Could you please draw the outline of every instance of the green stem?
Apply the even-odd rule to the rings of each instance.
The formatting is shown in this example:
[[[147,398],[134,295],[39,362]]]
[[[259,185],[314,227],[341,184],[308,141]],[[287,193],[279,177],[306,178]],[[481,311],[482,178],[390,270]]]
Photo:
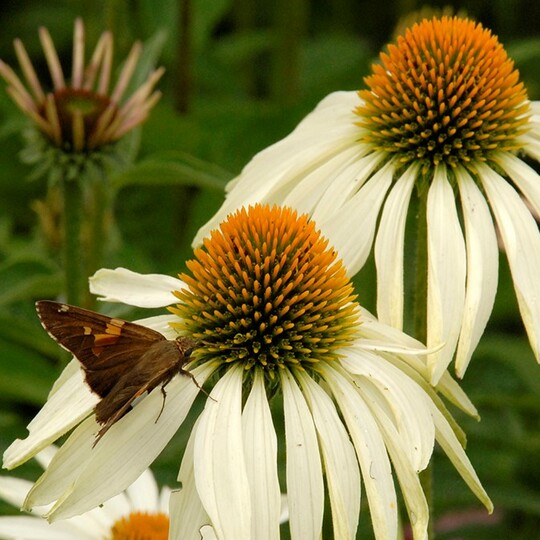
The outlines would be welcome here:
[[[427,276],[428,270],[427,225],[426,211],[428,190],[426,186],[422,186],[419,190],[419,204],[417,218],[416,243],[416,275],[414,297],[414,329],[415,337],[423,343],[426,343],[427,335]],[[434,509],[433,496],[433,463],[431,462],[425,470],[420,473],[420,480],[426,499],[428,505],[430,518],[428,528],[428,540],[434,540],[435,536],[433,524]]]
[[[298,96],[300,89],[300,72],[299,68],[300,58],[300,44],[306,32],[309,9],[309,2],[305,0],[281,0],[274,4],[275,10],[275,31],[278,39],[275,50],[274,61],[274,69],[272,85],[272,94],[275,99],[284,104],[294,103]]]
[[[414,332],[416,339],[425,344],[427,337],[427,263],[428,259],[427,246],[427,222],[426,215],[428,189],[419,189],[419,204],[417,218],[416,241],[416,274],[414,296]]]
[[[185,114],[189,111],[192,91],[192,11],[191,0],[180,0],[179,5],[179,22],[180,26],[177,47],[176,79],[177,83],[175,87],[175,102],[176,108],[180,113]]]
[[[64,258],[63,262],[64,266],[65,281],[64,288],[67,302],[71,304],[80,305],[83,294],[82,282],[81,237],[82,195],[80,185],[76,180],[66,179],[64,178],[62,183],[63,197],[63,218],[64,236],[63,240]]]
[[[92,206],[89,231],[90,235],[88,242],[88,252],[86,262],[86,275],[89,276],[94,274],[102,265],[105,253],[109,242],[108,233],[110,229],[110,222],[111,218],[110,211],[111,206],[110,199],[110,194],[107,185],[108,178],[97,178],[92,183]],[[87,295],[87,299],[86,306],[93,309],[94,297],[91,295]]]

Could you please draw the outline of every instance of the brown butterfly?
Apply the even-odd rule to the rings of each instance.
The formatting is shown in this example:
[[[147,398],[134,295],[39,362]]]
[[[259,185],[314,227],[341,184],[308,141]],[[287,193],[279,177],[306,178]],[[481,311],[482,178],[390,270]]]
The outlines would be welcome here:
[[[186,337],[178,337],[174,340],[168,340],[160,333],[152,329],[117,318],[112,318],[83,308],[46,300],[36,302],[36,309],[43,327],[62,347],[72,353],[80,362],[84,371],[86,380],[92,391],[102,398],[95,407],[96,421],[103,425],[96,436],[95,445],[114,423],[124,416],[130,409],[135,399],[161,385],[163,396],[163,408],[166,396],[165,387],[177,373],[191,377],[199,388],[200,387],[193,375],[182,367],[188,362],[196,342]]]

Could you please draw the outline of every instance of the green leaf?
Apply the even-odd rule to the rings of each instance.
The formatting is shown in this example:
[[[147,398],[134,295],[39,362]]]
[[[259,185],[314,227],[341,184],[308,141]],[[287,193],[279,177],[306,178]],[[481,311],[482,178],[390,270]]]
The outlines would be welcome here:
[[[37,354],[22,346],[0,340],[0,394],[4,400],[30,403],[40,405],[45,401],[52,385],[58,374],[58,370],[44,359],[41,355]]]
[[[46,263],[43,259],[19,258],[13,258],[0,266],[0,282],[3,286],[0,290],[0,305],[5,305],[10,304],[18,300],[26,300],[38,297],[48,297],[55,296],[61,290],[62,282],[62,276],[51,265]]]
[[[58,356],[59,350],[58,345],[50,338],[42,327],[37,322],[37,314],[34,323],[12,315],[0,314],[0,339],[15,345],[23,346],[34,352],[54,358]]]
[[[223,191],[227,181],[232,178],[232,174],[216,165],[179,151],[172,151],[155,154],[141,161],[126,171],[115,176],[112,181],[114,186],[118,189],[131,184],[154,185],[187,185]]]

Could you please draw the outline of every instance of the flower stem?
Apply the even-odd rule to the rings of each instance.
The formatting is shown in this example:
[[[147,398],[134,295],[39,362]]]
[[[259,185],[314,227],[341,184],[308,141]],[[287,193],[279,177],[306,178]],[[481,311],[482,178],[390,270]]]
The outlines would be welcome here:
[[[67,302],[71,304],[80,305],[82,297],[82,268],[81,245],[81,232],[82,198],[81,188],[77,180],[64,178],[62,182],[63,200],[63,218],[64,236],[63,240],[64,258],[63,262],[65,280],[64,289]]]
[[[427,304],[426,300],[427,296],[427,263],[428,259],[427,246],[427,221],[426,214],[428,189],[419,189],[419,204],[417,218],[416,241],[416,274],[414,296],[414,332],[416,339],[425,344],[427,337]]]
[[[414,329],[415,337],[423,343],[426,343],[427,337],[427,293],[428,273],[427,220],[426,216],[428,188],[424,185],[418,190],[419,204],[417,218],[416,241],[416,275],[414,297]],[[433,464],[431,461],[427,468],[420,473],[420,480],[426,499],[428,505],[430,518],[428,526],[428,540],[434,540],[435,536],[433,524],[434,509],[433,498]]]
[[[112,226],[111,205],[112,196],[108,189],[108,178],[94,178],[91,183],[92,187],[92,194],[91,209],[89,213],[89,223],[88,252],[86,258],[86,267],[85,272],[87,276],[94,274],[102,265],[104,257],[110,242],[110,234]],[[91,295],[87,295],[87,307],[94,309],[94,300]]]

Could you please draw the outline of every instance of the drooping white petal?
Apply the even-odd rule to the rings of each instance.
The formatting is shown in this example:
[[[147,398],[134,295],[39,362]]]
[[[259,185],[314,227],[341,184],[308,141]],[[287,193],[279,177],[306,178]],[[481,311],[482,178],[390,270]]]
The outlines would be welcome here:
[[[76,523],[62,522],[64,523],[51,524],[40,518],[29,516],[2,516],[0,519],[0,537],[8,539],[41,540],[95,540],[95,536],[91,532],[80,527]]]
[[[492,311],[497,288],[498,276],[498,250],[497,239],[490,212],[484,197],[478,188],[475,182],[464,169],[459,168],[455,170],[459,188],[465,226],[467,257],[467,270],[466,291],[463,318],[456,357],[456,372],[459,377],[463,376],[470,360],[471,356],[479,341]]]
[[[505,246],[520,310],[530,343],[538,361],[540,361],[539,347],[540,327],[540,234],[536,223],[527,207],[513,187],[503,178],[487,166],[479,164],[477,168],[495,216]]]
[[[373,242],[377,220],[381,206],[392,181],[394,166],[390,161],[366,182],[363,187],[329,218],[317,223],[323,233],[330,241],[332,247],[336,249],[349,275],[353,275],[362,267],[370,253]]]
[[[87,416],[94,407],[99,399],[97,395],[93,394],[83,380],[83,375],[80,369],[74,370],[69,368],[71,376],[49,396],[47,401],[27,427],[29,434],[25,439],[16,439],[5,452],[3,466],[7,469],[12,469],[23,463],[56,440]]]
[[[333,215],[336,211],[351,195],[357,191],[370,176],[383,158],[380,153],[373,153],[363,156],[362,149],[355,140],[351,140],[348,147],[344,147],[338,154],[322,163],[299,179],[295,186],[288,186],[282,195],[276,194],[276,200],[282,201],[283,205],[292,207],[301,213],[309,213],[316,222],[323,220]]]
[[[365,184],[372,174],[384,160],[385,156],[381,153],[373,153],[363,156],[362,149],[354,139],[348,152],[342,151],[339,156],[340,160],[348,156],[348,162],[343,164],[339,169],[335,168],[331,178],[332,180],[324,190],[317,189],[321,196],[312,211],[312,219],[319,224],[328,220],[331,221],[347,201],[351,199]],[[326,167],[327,163],[322,167],[317,168],[317,172]]]
[[[403,328],[404,280],[404,247],[406,218],[412,192],[418,171],[418,167],[414,165],[407,169],[391,189],[383,208],[375,245],[375,258],[377,273],[377,313],[379,321],[399,329]]]
[[[365,380],[377,388],[378,394],[373,394],[381,410],[389,408],[388,417],[392,419],[403,443],[403,448],[412,465],[416,471],[423,470],[429,462],[433,451],[435,431],[428,404],[429,400],[425,394],[418,385],[397,368],[379,357],[373,354],[356,347],[348,347],[340,362],[346,370],[358,377],[353,378],[361,391],[365,388]]]
[[[384,442],[379,428],[371,412],[352,382],[351,382],[326,363],[321,366],[321,374],[330,387],[342,415],[355,448],[368,498],[373,528],[377,540],[389,540],[397,538],[398,531],[397,500],[390,464]]]
[[[464,307],[465,291],[466,255],[464,240],[460,226],[453,191],[447,178],[447,172],[443,166],[438,166],[428,193],[427,210],[428,271],[427,328],[427,344],[429,348],[444,344],[442,351],[428,355],[428,364],[431,374],[431,383],[436,385],[452,359],[458,340]]]
[[[365,387],[363,389],[372,399],[367,402],[376,417],[384,439],[386,447],[389,453],[400,484],[401,490],[408,512],[414,538],[421,540],[426,540],[429,517],[429,508],[417,472],[407,457],[408,451],[399,443],[402,439],[391,420],[380,408],[373,388]]]
[[[311,413],[299,388],[291,373],[283,369],[280,377],[283,395],[287,462],[286,469],[290,532],[292,540],[319,539],[321,534],[324,505],[324,490],[321,463],[316,432]]]
[[[253,386],[246,402],[242,416],[242,427],[246,468],[252,503],[251,538],[263,540],[279,539],[279,529],[281,506],[281,493],[279,483],[277,465],[277,438],[273,424],[262,373],[258,370],[254,378]]]
[[[0,476],[0,499],[6,502],[16,508],[21,508],[26,497],[33,484],[29,481],[22,479],[4,476]]]
[[[203,506],[196,489],[194,466],[194,445],[200,417],[199,417],[195,423],[187,443],[182,460],[178,476],[181,487],[171,493],[169,506],[170,524],[169,540],[182,540],[192,538],[197,538],[200,528],[205,524],[209,524],[209,518]]]
[[[172,491],[168,486],[163,486],[160,491],[158,503],[158,512],[169,514],[169,506],[170,498]]]
[[[80,473],[73,483],[59,499],[48,515],[49,520],[62,519],[82,513],[121,492],[137,479],[163,449],[185,419],[199,390],[189,378],[177,375],[167,386],[167,398],[160,419],[156,421],[162,407],[163,397],[160,385],[156,388],[131,411],[112,426],[91,452]],[[206,364],[192,370],[193,374],[202,385],[215,366]]]
[[[360,102],[356,92],[335,92],[321,101],[313,112],[304,118],[291,134],[280,141],[263,150],[253,157],[240,174],[227,185],[227,196],[221,208],[197,233],[193,242],[194,246],[199,245],[212,229],[217,228],[227,215],[240,207],[259,202],[282,203],[281,197],[301,181],[310,172],[347,148],[357,139],[358,131],[353,110]],[[285,191],[284,186],[290,187]]]
[[[129,501],[125,493],[122,492],[82,515],[74,516],[71,520],[83,520],[89,516],[96,517],[105,529],[99,536],[103,538],[117,520],[130,514],[132,509],[130,507]],[[94,524],[95,531],[98,528]]]
[[[540,175],[531,167],[515,155],[506,152],[499,155],[496,162],[502,167],[526,198],[538,216],[540,216]]]
[[[164,335],[168,339],[174,339],[178,336],[178,332],[172,327],[170,323],[174,322],[178,322],[178,316],[171,314],[169,315],[160,315],[136,320],[135,323],[150,328],[159,332]]]
[[[56,501],[75,481],[90,458],[96,432],[99,428],[93,415],[79,425],[71,434],[66,441],[60,448],[41,477],[36,482],[25,500],[24,509],[28,510],[37,506],[47,505]]]
[[[344,540],[356,538],[360,508],[361,482],[357,459],[354,449],[347,432],[330,397],[324,391],[313,379],[304,372],[298,372],[298,378],[302,385],[303,392],[310,406],[319,438],[324,464],[332,513],[333,529],[334,538],[339,538]]]
[[[199,535],[201,540],[218,540],[218,538],[213,528],[209,525],[204,525],[206,526],[201,527],[199,531],[198,532]]]
[[[490,513],[493,511],[493,505],[489,497],[482,486],[466,454],[447,421],[435,405],[432,405],[432,412],[436,428],[436,435],[437,441],[456,469],[472,491],[484,505]]]
[[[44,449],[34,456],[35,459],[40,465],[45,470],[49,465],[53,458],[56,454],[58,450],[58,447],[54,445],[50,445]]]
[[[185,284],[180,280],[171,276],[159,274],[140,274],[124,268],[101,269],[89,278],[90,292],[100,296],[100,300],[112,302],[118,302],[138,307],[151,308],[164,307],[175,303],[179,300],[173,295],[173,291],[185,288]]]
[[[146,511],[152,513],[158,512],[158,506],[159,490],[154,476],[150,470],[146,469],[133,484],[130,485],[126,490],[127,497],[128,497],[131,509],[135,510]]]
[[[415,339],[395,328],[382,324],[368,311],[360,306],[360,314],[362,322],[360,333],[362,338],[381,342],[394,343],[399,347],[404,347],[413,351],[422,349],[423,345]],[[454,380],[446,370],[437,384],[437,391],[455,405],[471,416],[478,416],[476,408],[455,380]],[[429,375],[426,362],[425,355],[403,354],[396,348],[393,354],[388,355],[381,353],[390,362],[398,366],[410,377],[418,383],[416,376],[423,380],[429,379]],[[392,353],[393,349],[390,345],[387,350]],[[378,351],[384,351],[380,347]]]
[[[241,540],[249,540],[251,536],[251,500],[243,447],[241,414],[242,386],[243,368],[235,366],[229,369],[213,388],[204,410],[200,417],[195,438],[194,453],[195,481],[200,498],[205,509],[219,538]]]

